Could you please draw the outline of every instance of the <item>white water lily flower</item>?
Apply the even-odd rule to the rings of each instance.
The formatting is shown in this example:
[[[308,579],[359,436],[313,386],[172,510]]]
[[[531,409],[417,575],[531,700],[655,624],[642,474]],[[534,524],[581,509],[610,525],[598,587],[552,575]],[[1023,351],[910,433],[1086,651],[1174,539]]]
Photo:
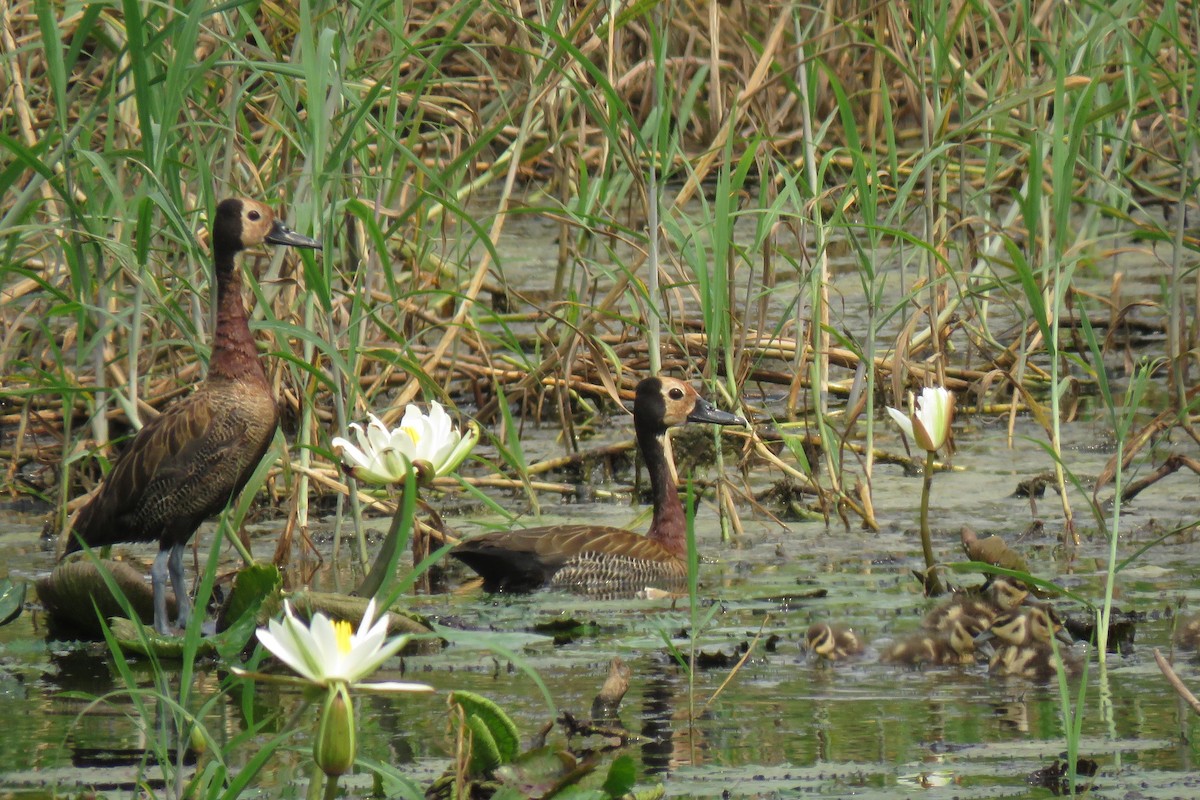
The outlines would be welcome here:
[[[925,387],[914,403],[913,393],[909,393],[910,414],[906,414],[895,408],[887,407],[888,413],[900,427],[906,436],[914,440],[919,447],[928,452],[935,452],[942,447],[949,435],[953,418],[955,400],[953,392],[941,387]]]
[[[407,642],[407,636],[397,636],[387,641],[387,613],[374,622],[374,599],[368,604],[358,629],[353,631],[349,622],[332,620],[318,611],[307,626],[295,616],[289,604],[285,600],[285,615],[282,621],[272,619],[266,628],[257,629],[257,637],[266,649],[310,683],[325,687],[342,685],[357,689],[384,692],[415,692],[432,691],[432,687],[424,684],[403,682],[364,682],[365,678],[372,674],[389,658],[397,653]]]
[[[478,440],[480,431],[474,423],[469,424],[465,434],[457,429],[441,405],[434,401],[428,414],[422,413],[416,405],[408,405],[399,426],[391,430],[380,420],[372,414],[366,429],[356,423],[349,425],[356,433],[357,445],[344,437],[336,437],[331,441],[348,472],[358,480],[373,484],[389,484],[403,481],[410,464],[417,467],[426,480],[452,473],[468,455]]]

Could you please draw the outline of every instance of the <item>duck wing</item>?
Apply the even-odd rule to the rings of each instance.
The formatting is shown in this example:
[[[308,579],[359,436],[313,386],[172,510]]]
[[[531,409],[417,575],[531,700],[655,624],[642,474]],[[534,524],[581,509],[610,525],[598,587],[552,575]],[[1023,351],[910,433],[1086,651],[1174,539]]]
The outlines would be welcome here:
[[[614,563],[657,562],[679,561],[658,543],[642,535],[620,528],[589,525],[556,525],[522,530],[493,532],[464,541],[449,552],[484,578],[484,591],[529,592],[547,585],[564,566],[582,559],[612,559]]]
[[[95,496],[80,510],[73,525],[76,534],[93,547],[115,543],[160,540],[169,535],[186,541],[203,519],[219,511],[245,480],[244,469],[233,468],[245,459],[234,455],[244,444],[246,425],[215,413],[205,392],[199,391],[171,406],[168,410],[145,425],[125,450]],[[67,553],[80,549],[78,537],[71,535],[65,548]],[[261,451],[253,461],[254,465],[261,459]]]

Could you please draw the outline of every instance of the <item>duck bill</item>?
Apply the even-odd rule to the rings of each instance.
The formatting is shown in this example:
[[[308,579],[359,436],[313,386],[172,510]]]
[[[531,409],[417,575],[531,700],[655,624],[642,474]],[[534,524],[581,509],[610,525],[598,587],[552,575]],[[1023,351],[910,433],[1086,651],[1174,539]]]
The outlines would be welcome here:
[[[697,398],[692,411],[687,418],[689,422],[699,422],[722,425],[735,425],[748,426],[746,420],[735,414],[721,410],[703,398]]]
[[[994,633],[990,629],[982,632],[975,636],[973,640],[976,651],[988,658],[995,654],[995,648],[992,642],[995,637]]]
[[[322,249],[322,244],[316,240],[297,233],[289,229],[279,221],[275,220],[270,231],[264,240],[270,244],[315,249]]]

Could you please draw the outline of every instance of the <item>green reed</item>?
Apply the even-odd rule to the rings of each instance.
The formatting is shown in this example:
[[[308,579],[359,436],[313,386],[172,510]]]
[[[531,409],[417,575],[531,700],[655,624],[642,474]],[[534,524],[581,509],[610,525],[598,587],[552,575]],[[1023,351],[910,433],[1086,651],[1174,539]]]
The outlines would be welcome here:
[[[1158,198],[1179,203],[1194,192],[1188,158],[1197,132],[1196,54],[1179,32],[1195,10],[1182,6],[1067,6],[1032,25],[1030,4],[881,6],[858,10],[793,8],[783,21],[737,7],[715,7],[716,26],[684,7],[636,6],[610,19],[603,4],[549,3],[537,14],[496,2],[407,6],[364,0],[346,6],[320,1],[255,16],[244,3],[192,8],[86,5],[68,19],[44,2],[15,17],[20,45],[10,62],[33,111],[51,109],[30,131],[6,116],[0,176],[3,287],[31,278],[36,288],[3,308],[4,319],[37,319],[9,337],[3,393],[28,412],[55,409],[68,468],[56,493],[59,505],[106,469],[110,408],[133,420],[140,402],[199,379],[210,324],[203,213],[228,193],[287,199],[287,221],[326,240],[326,252],[247,260],[257,335],[269,340],[270,368],[297,419],[265,484],[274,501],[293,504],[303,527],[312,486],[306,468],[327,466],[328,442],[352,421],[417,397],[458,398],[497,362],[527,377],[494,381],[512,398],[585,379],[619,380],[630,353],[600,336],[650,341],[649,358],[677,353],[685,320],[705,325],[708,343],[688,356],[733,396],[764,369],[788,369],[745,344],[752,329],[795,340],[790,406],[809,390],[830,484],[852,485],[856,468],[843,449],[866,429],[861,471],[871,478],[877,380],[945,369],[951,360],[996,362],[988,382],[1033,409],[1057,448],[1066,382],[1064,323],[1081,281],[1116,277],[1117,265],[1094,257],[1129,235]],[[488,291],[522,287],[506,268],[508,227],[517,213],[552,216],[558,233],[551,302],[534,304],[535,336],[485,306]],[[1181,320],[1196,279],[1183,257],[1184,218],[1152,232],[1177,242],[1162,302]],[[866,319],[839,318],[836,249],[847,238]],[[1175,405],[1186,404],[1186,359],[1197,330],[1168,325]],[[843,374],[826,357],[838,345],[858,361]],[[505,469],[520,476],[527,467],[510,446]],[[849,414],[839,420],[835,389],[849,391]],[[560,416],[584,407],[563,391]],[[796,279],[776,280],[778,264],[795,267]],[[452,363],[475,356],[469,377]]]
[[[212,538],[196,590],[195,607],[177,647],[178,664],[164,662],[169,657],[158,652],[162,639],[141,623],[134,609],[104,565],[90,549],[87,553],[103,582],[133,625],[138,644],[133,648],[150,665],[150,685],[133,670],[126,649],[103,618],[99,623],[121,688],[99,697],[66,693],[92,702],[80,715],[120,698],[129,702],[136,725],[143,734],[151,763],[143,764],[144,771],[152,764],[160,770],[170,797],[234,798],[241,794],[291,734],[287,732],[270,736],[269,719],[259,719],[253,704],[243,704],[244,728],[228,738],[226,732],[211,729],[206,721],[226,700],[226,695],[244,682],[227,674],[216,692],[201,692],[195,685],[195,667],[202,643],[218,641],[204,638],[202,627],[206,621],[205,608],[211,598],[220,559],[222,532],[228,521],[224,518]],[[253,633],[253,620],[248,618],[220,637],[218,648],[224,657],[236,657]],[[189,752],[198,754],[198,767],[189,779],[185,760]],[[158,776],[146,771],[138,780],[151,780]],[[248,759],[240,757],[248,748],[254,752]]]

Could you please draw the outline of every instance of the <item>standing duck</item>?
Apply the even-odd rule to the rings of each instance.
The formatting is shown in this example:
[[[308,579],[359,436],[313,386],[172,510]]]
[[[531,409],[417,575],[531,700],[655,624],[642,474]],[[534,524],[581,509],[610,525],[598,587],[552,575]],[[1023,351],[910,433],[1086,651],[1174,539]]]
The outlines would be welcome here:
[[[186,545],[202,521],[220,512],[239,493],[267,451],[278,425],[277,407],[249,328],[234,256],[240,251],[265,243],[319,249],[321,243],[287,229],[264,204],[247,199],[226,199],[218,204],[213,224],[212,243],[217,291],[217,314],[207,378],[194,393],[170,407],[140,430],[92,498],[78,512],[63,555],[81,549],[83,544],[94,547],[122,542],[158,541],[160,549],[151,569],[154,603],[154,627],[161,634],[169,633],[165,585],[169,576],[176,597],[179,627],[185,626],[191,609],[181,561]]]
[[[687,577],[686,518],[665,452],[663,440],[668,428],[691,421],[725,425],[747,425],[742,417],[715,408],[684,381],[665,376],[643,379],[636,388],[633,416],[637,443],[649,475],[653,501],[653,520],[645,536],[620,528],[578,524],[567,524],[521,530],[488,533],[465,541],[449,552],[484,578],[484,591],[528,592],[547,585],[591,595],[626,594],[648,587],[680,588]]]

